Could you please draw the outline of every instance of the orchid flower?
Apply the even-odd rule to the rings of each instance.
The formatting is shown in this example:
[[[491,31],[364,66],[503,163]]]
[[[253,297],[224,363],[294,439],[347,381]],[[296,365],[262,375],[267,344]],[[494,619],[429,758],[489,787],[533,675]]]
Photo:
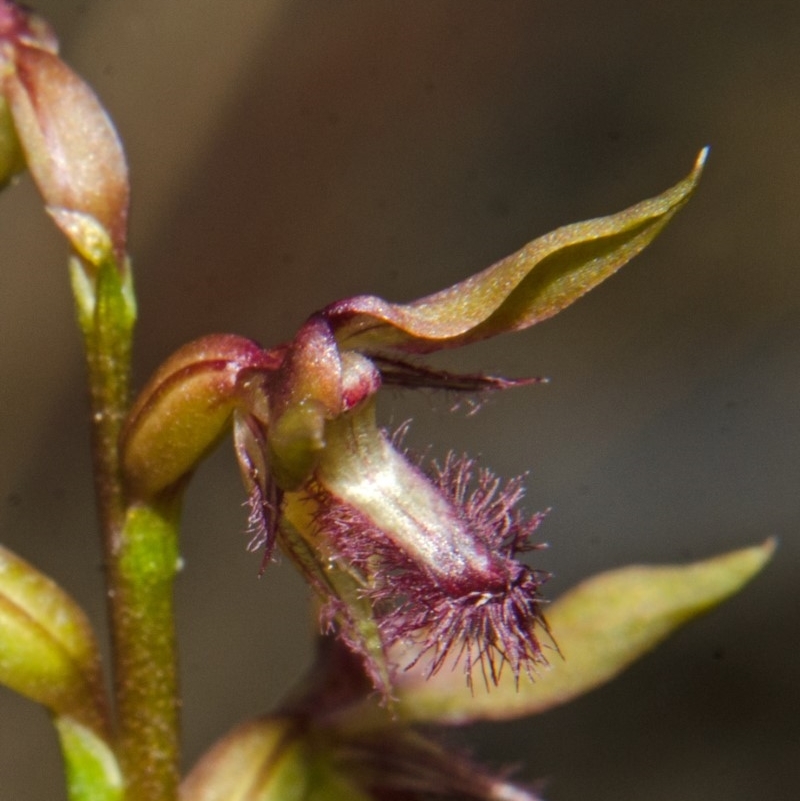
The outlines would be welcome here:
[[[559,647],[544,617],[541,587],[548,576],[518,559],[521,553],[538,547],[534,537],[542,515],[524,516],[518,506],[524,492],[519,478],[504,483],[466,457],[451,455],[427,468],[413,459],[376,423],[376,397],[381,386],[428,387],[481,393],[527,384],[533,379],[505,379],[481,374],[457,375],[434,369],[424,361],[425,354],[529,327],[552,316],[608,277],[642,250],[686,202],[698,182],[707,151],[702,151],[690,175],[664,193],[613,215],[560,228],[456,286],[402,306],[365,295],[337,302],[312,315],[289,344],[266,350],[240,336],[210,336],[184,347],[167,360],[143,390],[130,415],[122,437],[122,462],[131,495],[139,499],[173,498],[199,460],[230,427],[249,499],[253,547],[264,547],[267,561],[276,543],[293,560],[320,596],[322,630],[334,630],[360,655],[375,686],[389,699],[399,673],[420,665],[429,678],[451,659],[472,688],[476,674],[487,688],[498,684],[505,669],[517,684],[523,676],[533,681]]]

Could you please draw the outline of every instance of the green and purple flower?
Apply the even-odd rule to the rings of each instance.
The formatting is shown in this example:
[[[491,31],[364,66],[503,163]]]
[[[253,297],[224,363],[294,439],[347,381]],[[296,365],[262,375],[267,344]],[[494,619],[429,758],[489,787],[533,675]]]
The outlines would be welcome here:
[[[455,375],[427,365],[425,355],[531,326],[559,312],[641,251],[686,201],[697,183],[706,154],[703,150],[691,175],[665,193],[611,216],[562,227],[458,285],[403,306],[365,295],[337,302],[312,315],[290,343],[266,351],[247,339],[228,335],[204,338],[181,349],[162,366],[135,403],[123,436],[123,465],[131,494],[144,500],[174,497],[195,465],[230,425],[249,500],[252,547],[265,549],[265,564],[277,543],[293,560],[320,596],[322,629],[337,632],[362,659],[375,686],[388,698],[400,672],[419,666],[431,678],[447,662],[458,667],[471,687],[477,671],[487,688],[498,683],[505,668],[517,684],[523,674],[533,680],[555,649],[543,614],[540,588],[548,576],[518,559],[521,553],[538,547],[534,537],[542,515],[525,516],[517,506],[524,492],[519,478],[505,484],[467,458],[451,455],[425,469],[376,424],[376,398],[382,385],[482,393],[523,385],[537,379],[512,380],[479,374]]]

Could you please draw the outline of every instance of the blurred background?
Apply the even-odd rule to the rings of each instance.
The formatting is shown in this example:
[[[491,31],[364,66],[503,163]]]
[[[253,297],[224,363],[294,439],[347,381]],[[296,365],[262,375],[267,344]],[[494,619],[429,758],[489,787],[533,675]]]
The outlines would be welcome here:
[[[211,331],[237,332],[271,345],[289,338],[309,312],[343,296],[370,292],[401,302],[452,284],[559,225],[613,212],[664,189],[687,173],[701,145],[712,145],[710,160],[698,194],[645,254],[571,309],[538,328],[448,356],[447,366],[512,375],[549,375],[553,382],[492,398],[477,415],[451,414],[448,397],[387,395],[382,409],[387,423],[415,417],[411,442],[468,451],[508,477],[529,470],[527,506],[554,509],[540,531],[551,547],[542,564],[555,573],[547,592],[553,598],[587,575],[627,563],[693,560],[776,536],[782,542],[774,563],[742,595],[690,627],[609,686],[542,717],[451,734],[491,765],[521,765],[520,778],[541,782],[549,801],[727,801],[796,799],[800,782],[800,596],[796,577],[800,558],[800,268],[800,5],[786,0],[654,3],[512,0],[225,0],[40,0],[37,6],[59,30],[65,57],[101,94],[127,146],[133,182],[132,246],[141,313],[136,356],[137,385],[178,345]],[[102,576],[92,507],[82,360],[65,270],[66,252],[27,178],[0,196],[0,540],[64,584],[103,626]],[[178,584],[187,766],[232,724],[270,708],[311,658],[306,591],[284,562],[257,579],[260,556],[246,553],[244,496],[228,443],[201,468],[187,497],[183,550],[187,567]],[[63,799],[58,751],[44,711],[6,691],[0,691],[0,799]]]

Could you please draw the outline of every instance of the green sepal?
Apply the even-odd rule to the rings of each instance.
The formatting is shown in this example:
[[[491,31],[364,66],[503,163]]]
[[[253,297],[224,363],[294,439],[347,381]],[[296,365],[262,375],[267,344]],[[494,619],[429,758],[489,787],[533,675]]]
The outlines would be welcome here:
[[[272,357],[250,340],[235,335],[210,335],[183,346],[165,361],[144,387],[128,414],[121,436],[120,446],[122,470],[129,492],[139,499],[153,499],[182,485],[183,480],[216,445],[231,426],[231,416],[251,389],[240,386],[240,378],[250,370],[270,366]]]
[[[67,794],[69,801],[121,801],[124,797],[124,780],[115,755],[105,740],[100,737],[92,730],[82,725],[71,717],[61,716],[53,720],[58,733],[65,767]]]
[[[76,314],[79,327],[85,338],[90,333],[93,325],[96,302],[96,292],[94,271],[89,271],[86,264],[75,255],[69,258],[68,266],[71,286],[76,307]]]
[[[510,719],[535,714],[570,701],[607,682],[690,620],[709,610],[743,588],[768,563],[776,547],[773,539],[763,544],[683,566],[631,566],[597,575],[578,585],[550,606],[547,618],[554,642],[549,667],[543,668],[533,680],[522,677],[517,685],[510,671],[504,672],[498,685],[486,691],[477,684],[473,693],[465,687],[462,672],[449,670],[447,664],[429,680],[418,670],[398,673],[394,687],[396,698],[394,711],[401,720],[412,722],[459,724],[477,721]],[[377,726],[386,715],[367,703],[363,708],[350,710],[345,716],[356,724],[367,725],[369,715]]]
[[[422,353],[461,346],[500,334],[527,328],[553,316],[609,277],[644,249],[691,197],[699,181],[707,154],[707,148],[701,151],[690,174],[676,185],[659,195],[636,204],[616,214],[561,227],[527,244],[523,248],[482,271],[451,287],[407,304],[394,304],[372,296],[355,297],[332,304],[323,313],[342,348],[381,353],[391,351]]]

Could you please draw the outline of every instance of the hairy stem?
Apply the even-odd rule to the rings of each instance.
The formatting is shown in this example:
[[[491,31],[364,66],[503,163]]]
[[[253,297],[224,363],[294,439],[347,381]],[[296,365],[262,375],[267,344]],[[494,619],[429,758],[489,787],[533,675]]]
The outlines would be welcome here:
[[[177,547],[177,515],[143,506],[129,508],[109,584],[117,597],[110,599],[114,612],[115,692],[118,708],[119,730],[119,754],[128,785],[128,801],[170,801],[176,798],[179,779],[179,739],[177,667],[174,625],[173,590],[174,579],[179,565]]]
[[[121,478],[118,445],[120,431],[129,405],[131,348],[135,309],[128,270],[122,276],[114,263],[101,265],[90,297],[79,275],[82,265],[73,264],[73,284],[78,305],[78,317],[84,336],[90,388],[94,477],[103,546],[112,644],[115,701],[117,714],[117,751],[127,788],[126,801],[170,801],[176,798],[179,775],[177,664],[174,630],[173,583],[177,568],[177,512],[138,506],[129,508]]]

